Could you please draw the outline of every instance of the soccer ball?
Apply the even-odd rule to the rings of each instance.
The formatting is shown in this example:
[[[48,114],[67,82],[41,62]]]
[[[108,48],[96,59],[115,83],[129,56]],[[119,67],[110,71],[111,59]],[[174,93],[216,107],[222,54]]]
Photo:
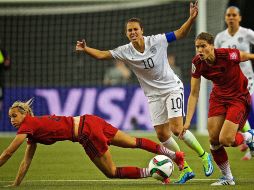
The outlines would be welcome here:
[[[158,180],[162,181],[167,178],[171,176],[171,175],[174,170],[174,165],[172,160],[168,157],[164,155],[158,155],[154,157],[153,157],[149,163],[149,167],[148,165],[149,171],[152,177]]]

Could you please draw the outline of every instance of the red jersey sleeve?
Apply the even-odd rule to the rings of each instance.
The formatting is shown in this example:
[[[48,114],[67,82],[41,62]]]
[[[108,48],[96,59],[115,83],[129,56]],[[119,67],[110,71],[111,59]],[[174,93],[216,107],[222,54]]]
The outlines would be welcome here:
[[[27,125],[25,124],[21,124],[21,125],[18,130],[17,133],[18,134],[22,134],[33,135],[33,129]],[[34,143],[28,136],[27,143],[27,144],[31,144]]]
[[[29,122],[30,120],[30,116],[27,115],[24,119],[19,128],[18,129],[17,134],[22,134],[33,135],[34,131],[34,129],[32,125],[28,123],[31,123]]]
[[[201,62],[201,61],[199,57],[197,56],[195,56],[192,60],[192,72],[191,70],[192,77],[196,78],[200,78],[201,77],[200,68],[199,70]]]
[[[21,125],[18,130],[17,133],[18,134],[27,134],[30,135],[28,134],[33,135],[33,131],[32,128],[25,124],[21,124]]]

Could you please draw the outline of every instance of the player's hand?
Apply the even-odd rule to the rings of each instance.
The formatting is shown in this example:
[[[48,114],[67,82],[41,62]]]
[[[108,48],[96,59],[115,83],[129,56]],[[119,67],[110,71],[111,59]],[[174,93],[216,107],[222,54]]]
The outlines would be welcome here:
[[[189,128],[191,126],[186,124],[183,126],[183,128],[178,137],[179,139],[183,139],[183,136]]]
[[[84,50],[86,47],[86,43],[84,39],[81,40],[83,41],[77,41],[76,47],[76,51],[84,51]]]
[[[198,13],[198,1],[197,1],[193,4],[191,1],[190,6],[190,16],[193,20],[194,19],[197,17]]]

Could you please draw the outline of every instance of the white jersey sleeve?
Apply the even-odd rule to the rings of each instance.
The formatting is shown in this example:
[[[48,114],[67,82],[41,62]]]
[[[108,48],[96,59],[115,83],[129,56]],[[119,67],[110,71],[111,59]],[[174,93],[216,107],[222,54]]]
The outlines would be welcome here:
[[[246,35],[247,41],[249,41],[253,46],[254,44],[254,31],[250,29],[247,29],[247,34]]]
[[[215,48],[221,48],[220,40],[218,39],[221,39],[221,35],[220,37],[221,33],[218,33],[215,38],[214,43]]]
[[[127,45],[120,46],[114,49],[115,50],[110,50],[110,52],[115,59],[121,60],[123,61],[127,59],[127,56],[125,56],[129,54],[126,52],[130,51],[128,49],[129,44],[125,44]]]
[[[180,80],[174,73],[172,69],[170,68],[167,57],[167,51],[168,43],[165,34],[160,34],[156,35],[148,36],[144,37],[145,46],[145,50],[141,53],[142,52],[137,51],[131,43],[121,46],[120,46],[113,50],[110,50],[110,52],[115,59],[121,60],[126,64],[128,64],[129,68],[134,72],[138,79],[140,84],[143,89],[146,96],[152,96],[158,94],[167,93],[175,89],[183,88],[182,82]]]

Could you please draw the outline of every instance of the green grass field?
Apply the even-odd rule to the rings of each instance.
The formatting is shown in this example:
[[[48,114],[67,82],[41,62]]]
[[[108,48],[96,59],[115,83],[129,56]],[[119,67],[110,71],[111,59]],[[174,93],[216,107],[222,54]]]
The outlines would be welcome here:
[[[186,145],[178,141],[182,149],[186,154],[186,158],[196,175],[196,177],[192,180],[183,185],[176,185],[172,183],[168,185],[161,185],[161,183],[151,178],[140,180],[129,180],[107,179],[93,164],[86,155],[82,147],[78,143],[66,142],[59,142],[51,146],[39,145],[32,163],[28,172],[22,184],[17,189],[33,190],[44,189],[70,189],[74,190],[95,189],[111,190],[118,189],[122,190],[127,189],[147,189],[152,190],[163,189],[180,190],[217,189],[241,189],[243,190],[254,189],[254,179],[253,175],[254,165],[254,159],[250,161],[240,161],[240,159],[243,155],[238,148],[227,148],[233,174],[236,180],[236,186],[218,187],[212,187],[209,185],[221,176],[217,168],[212,176],[207,178],[203,173],[201,161],[197,156],[194,151],[190,150]],[[111,146],[111,151],[116,165],[121,166],[128,165],[130,166],[147,167],[149,161],[154,155],[141,150],[124,149]],[[22,146],[4,166],[0,168],[0,188],[10,183],[15,178],[20,162],[24,155],[25,143]],[[8,137],[0,137],[0,153],[8,146],[12,139]],[[197,136],[197,137],[206,150],[209,150],[208,137],[204,136]],[[150,134],[144,134],[150,139],[157,141],[154,133]],[[175,170],[172,176],[172,181],[178,177],[179,171]],[[136,136],[141,136],[137,134],[133,134]]]

